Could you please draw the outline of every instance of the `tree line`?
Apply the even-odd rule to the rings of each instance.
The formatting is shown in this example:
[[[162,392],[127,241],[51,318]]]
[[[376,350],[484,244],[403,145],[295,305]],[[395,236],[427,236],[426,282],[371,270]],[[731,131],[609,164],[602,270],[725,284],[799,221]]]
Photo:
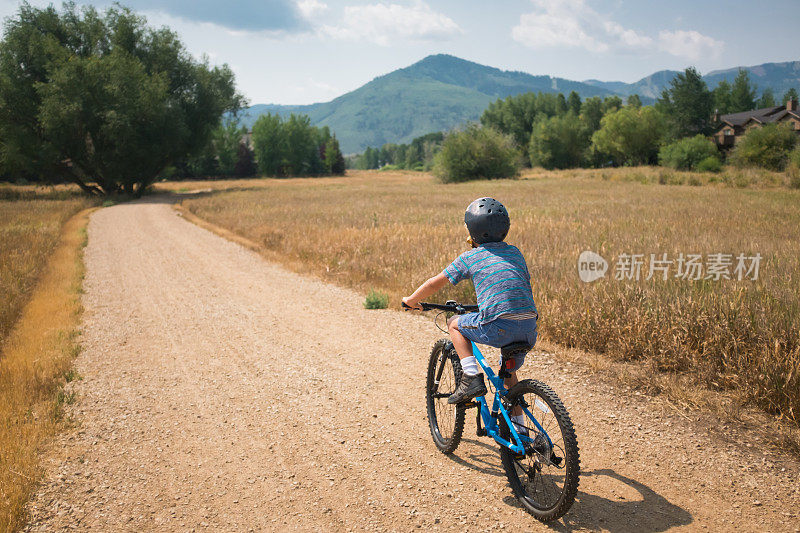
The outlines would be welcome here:
[[[618,96],[582,98],[574,91],[566,97],[562,94],[527,93],[500,99],[489,105],[480,118],[481,127],[507,137],[512,143],[505,142],[473,125],[446,136],[433,171],[444,181],[458,180],[465,167],[464,152],[457,147],[476,143],[480,137],[492,143],[491,157],[503,162],[501,168],[512,168],[507,163],[517,154],[518,166],[537,166],[549,169],[663,164],[678,169],[716,171],[721,168],[723,155],[708,137],[717,125],[715,115],[738,112],[777,105],[773,92],[765,89],[757,99],[757,87],[750,81],[748,72],[742,69],[732,83],[724,82],[711,91],[695,68],[688,68],[674,78],[652,106],[643,106],[638,95],[631,95],[624,103]],[[777,125],[767,125],[760,131],[753,131],[738,143],[730,159],[735,164],[782,170],[791,157],[791,151],[797,143],[797,136],[787,128]],[[476,169],[470,177],[499,177],[496,172],[486,175],[481,162],[473,161],[470,168]],[[792,88],[783,95],[782,102],[797,98],[797,91]]]
[[[328,126],[318,128],[310,125],[310,118],[306,115],[290,115],[286,120],[277,114],[269,113],[258,117],[252,129],[252,143],[259,172],[264,175],[277,177],[288,176],[299,176],[340,175],[345,173],[345,162],[336,136],[332,135]]]
[[[201,177],[249,177],[257,174],[272,177],[342,175],[345,170],[345,161],[340,149],[338,139],[332,135],[328,126],[320,128],[311,126],[309,116],[291,114],[286,120],[276,114],[267,114],[259,117],[254,124],[248,141],[248,130],[232,117],[214,130],[209,143],[198,153],[180,160],[167,170],[168,176],[178,178]]]
[[[432,170],[435,155],[439,150],[444,139],[444,132],[434,132],[413,139],[411,143],[405,144],[386,143],[379,148],[367,147],[363,153],[349,158],[348,165],[352,168],[364,170],[388,167],[392,169],[402,169],[422,171]]]

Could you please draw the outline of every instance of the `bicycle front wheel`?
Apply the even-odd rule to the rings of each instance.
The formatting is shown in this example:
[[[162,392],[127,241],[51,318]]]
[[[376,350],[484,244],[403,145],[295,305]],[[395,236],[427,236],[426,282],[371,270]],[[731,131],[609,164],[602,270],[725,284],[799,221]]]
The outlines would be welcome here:
[[[502,464],[515,495],[529,512],[542,522],[558,519],[566,513],[573,503],[578,488],[580,463],[577,440],[572,422],[566,409],[554,391],[542,382],[535,380],[523,380],[513,387],[506,397],[509,413],[514,406],[526,407],[537,420],[546,433],[542,434],[529,417],[525,416],[527,433],[534,442],[526,444],[526,453],[518,455],[505,447],[501,447]],[[510,431],[501,417],[501,434],[507,438]]]
[[[426,392],[427,411],[430,429],[435,444],[442,453],[449,454],[453,452],[460,443],[465,423],[465,408],[463,404],[453,405],[447,403],[447,399],[455,390],[461,378],[462,371],[459,359],[450,341],[446,339],[441,339],[434,344],[430,356],[427,375]]]

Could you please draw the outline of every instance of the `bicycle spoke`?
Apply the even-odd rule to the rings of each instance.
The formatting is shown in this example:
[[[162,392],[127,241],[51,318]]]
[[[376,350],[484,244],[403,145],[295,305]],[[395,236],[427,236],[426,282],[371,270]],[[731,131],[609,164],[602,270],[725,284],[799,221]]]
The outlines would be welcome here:
[[[540,382],[530,380],[514,396],[515,403],[528,406],[529,412],[536,422],[525,416],[525,424],[530,440],[526,439],[526,454],[521,458],[505,447],[502,451],[504,466],[515,493],[529,511],[541,520],[548,521],[563,515],[573,502],[577,488],[579,467],[577,445],[569,417],[554,392]]]
[[[444,341],[439,341],[434,347],[429,364],[427,387],[427,399],[429,424],[434,441],[439,449],[445,453],[451,453],[459,444],[464,425],[464,412],[463,407],[448,404],[447,399],[456,390],[456,371],[457,359],[452,351],[444,352],[448,344]]]

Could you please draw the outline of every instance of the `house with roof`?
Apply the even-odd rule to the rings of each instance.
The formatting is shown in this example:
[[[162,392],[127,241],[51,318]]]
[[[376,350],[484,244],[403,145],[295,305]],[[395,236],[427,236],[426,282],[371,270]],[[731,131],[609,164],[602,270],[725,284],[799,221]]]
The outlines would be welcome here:
[[[800,114],[797,100],[789,100],[783,105],[724,115],[715,114],[713,122],[718,125],[712,139],[718,147],[723,150],[731,149],[746,132],[754,128],[759,128],[770,123],[788,124],[800,136]]]

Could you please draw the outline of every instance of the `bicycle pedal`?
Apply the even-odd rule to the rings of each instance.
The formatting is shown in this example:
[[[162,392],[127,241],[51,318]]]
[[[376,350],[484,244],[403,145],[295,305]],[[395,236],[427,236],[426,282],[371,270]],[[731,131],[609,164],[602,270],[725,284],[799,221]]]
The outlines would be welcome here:
[[[474,401],[470,401],[462,404],[464,407],[466,409],[478,407],[478,402]]]

